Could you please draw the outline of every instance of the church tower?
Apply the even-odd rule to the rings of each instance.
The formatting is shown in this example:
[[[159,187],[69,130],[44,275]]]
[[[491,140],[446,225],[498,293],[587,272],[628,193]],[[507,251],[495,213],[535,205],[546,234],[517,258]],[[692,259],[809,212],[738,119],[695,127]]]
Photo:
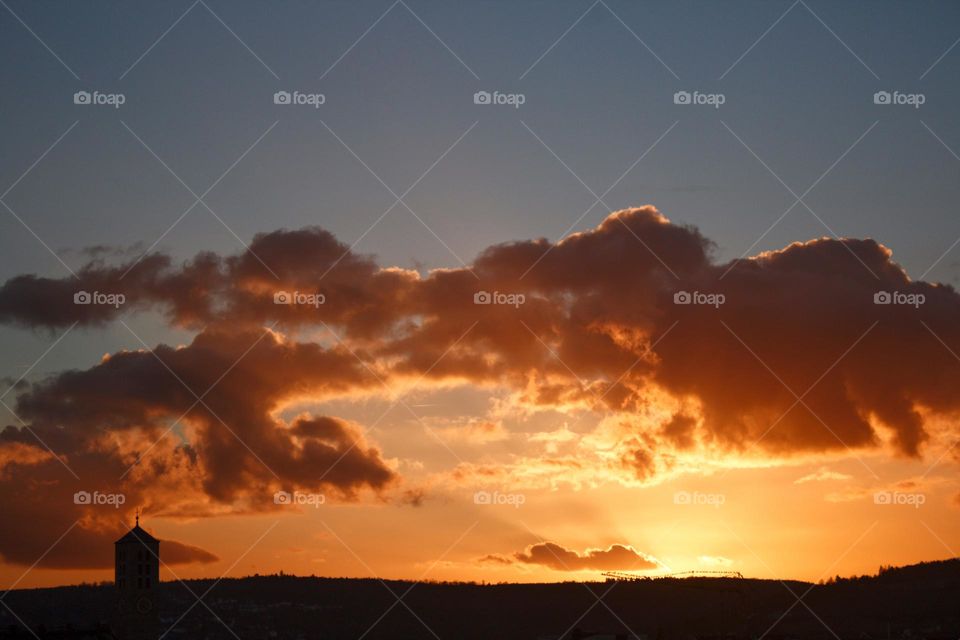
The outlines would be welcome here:
[[[159,585],[159,572],[160,542],[140,527],[138,513],[135,526],[122,537],[115,542],[115,572],[116,606],[113,634],[120,640],[157,640],[159,633],[159,620],[156,597]]]

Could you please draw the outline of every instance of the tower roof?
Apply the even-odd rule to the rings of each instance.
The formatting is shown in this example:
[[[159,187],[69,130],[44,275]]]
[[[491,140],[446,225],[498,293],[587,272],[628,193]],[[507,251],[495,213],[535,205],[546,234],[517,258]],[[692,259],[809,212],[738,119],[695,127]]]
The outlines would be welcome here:
[[[115,544],[132,543],[138,543],[142,544],[147,543],[159,543],[160,541],[154,537],[137,524],[125,534],[119,539],[115,541]]]

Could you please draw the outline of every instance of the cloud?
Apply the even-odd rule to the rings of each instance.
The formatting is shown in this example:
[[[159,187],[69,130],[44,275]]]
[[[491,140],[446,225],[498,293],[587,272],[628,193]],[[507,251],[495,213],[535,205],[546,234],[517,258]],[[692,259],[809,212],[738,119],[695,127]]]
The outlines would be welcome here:
[[[353,350],[366,347],[373,362],[390,363],[389,374],[501,384],[525,389],[533,402],[556,406],[601,405],[610,411],[635,411],[653,386],[694,402],[697,411],[677,415],[663,429],[662,438],[680,449],[708,441],[738,450],[757,445],[767,452],[822,451],[877,447],[881,441],[878,424],[890,430],[895,450],[916,457],[927,438],[920,409],[943,412],[960,408],[949,386],[960,377],[960,368],[931,332],[949,345],[960,339],[950,318],[960,310],[960,297],[948,286],[910,281],[886,248],[871,240],[819,239],[723,265],[711,260],[712,243],[693,228],[672,224],[651,206],[614,212],[595,229],[571,235],[558,243],[536,240],[495,245],[482,252],[471,267],[479,282],[465,269],[439,269],[422,278],[415,273],[377,266],[371,258],[357,255],[327,232],[316,228],[259,234],[248,251],[232,257],[202,254],[179,266],[160,253],[117,266],[94,260],[79,271],[80,280],[17,276],[0,286],[0,321],[52,329],[76,322],[93,326],[146,308],[159,308],[181,327],[199,323],[253,328],[276,322],[282,330],[336,326]],[[479,289],[522,293],[527,301],[522,307],[473,305],[473,294]],[[123,292],[128,302],[120,307],[72,304],[75,290]],[[673,304],[676,291],[720,293],[726,298],[720,308]],[[873,304],[877,290],[923,295],[921,307]],[[279,291],[323,294],[323,305],[274,304],[274,294]],[[279,278],[265,271],[261,259]]]
[[[734,564],[732,559],[721,556],[702,555],[697,558],[700,564],[712,567],[730,567]]]
[[[500,422],[480,419],[470,419],[460,423],[455,423],[450,426],[441,426],[431,429],[436,435],[447,441],[456,442],[461,442],[474,445],[483,445],[508,439],[510,435],[507,429]],[[442,421],[446,423],[450,421]]]
[[[197,492],[183,481],[182,472],[171,463],[166,468],[173,481],[151,486],[129,481],[121,489],[117,480],[125,470],[120,458],[98,451],[77,451],[68,456],[70,467],[80,479],[74,479],[61,460],[50,454],[42,455],[40,445],[33,446],[12,440],[9,428],[0,437],[0,512],[4,513],[4,525],[0,529],[0,557],[6,563],[30,566],[39,561],[39,567],[69,569],[106,568],[113,565],[113,542],[127,531],[135,505],[146,505],[148,514],[155,512],[154,505],[174,498],[178,490],[182,498],[193,499]],[[214,562],[217,556],[206,550],[177,540],[163,539],[163,562],[173,565],[197,562]],[[74,496],[78,492],[105,498],[97,504],[78,505]],[[31,451],[14,459],[9,453],[27,446]]]
[[[629,545],[614,544],[605,549],[600,548],[588,549],[581,553],[552,542],[541,542],[527,547],[524,551],[516,552],[509,557],[497,556],[487,556],[488,561],[503,563],[515,563],[539,565],[560,571],[578,571],[589,570],[612,571],[644,571],[662,568],[660,563],[652,557],[637,551]]]
[[[387,328],[401,309],[400,301],[417,274],[398,269],[380,269],[371,258],[355,254],[326,230],[310,227],[295,231],[280,230],[256,235],[245,253],[223,257],[206,252],[178,266],[170,256],[154,253],[113,265],[97,259],[81,267],[76,278],[51,279],[27,274],[8,279],[0,289],[0,322],[35,328],[63,328],[76,322],[83,326],[97,326],[124,315],[151,309],[163,311],[173,325],[196,328],[220,321],[228,321],[234,326],[249,324],[257,326],[267,317],[287,325],[326,323],[341,325],[357,336],[373,335]],[[308,305],[274,304],[275,292],[321,293],[329,303],[318,308]],[[124,295],[122,305],[74,303],[74,294],[80,291]]]
[[[224,331],[222,327],[201,332],[189,345],[117,352],[88,369],[67,371],[35,383],[17,397],[16,412],[25,425],[6,427],[0,434],[0,511],[8,515],[0,537],[0,555],[7,561],[31,565],[75,521],[75,528],[43,561],[42,566],[68,566],[74,562],[91,563],[84,566],[106,566],[111,558],[77,549],[110,548],[120,522],[130,520],[135,505],[154,516],[197,517],[278,509],[272,497],[275,490],[296,488],[354,501],[362,491],[383,492],[398,479],[377,448],[366,443],[359,426],[334,417],[303,414],[288,421],[274,415],[289,399],[311,394],[341,393],[370,384],[370,378],[352,355],[313,344],[290,341],[270,331]],[[173,541],[165,547],[173,561],[211,561],[210,553]],[[124,496],[120,508],[74,503],[76,491]]]
[[[694,228],[673,224],[651,206],[614,212],[595,229],[574,234],[554,244],[542,239],[494,245],[479,254],[470,269],[441,269],[424,276],[400,269],[379,267],[371,258],[356,254],[325,231],[313,228],[256,235],[249,251],[233,256],[202,254],[178,267],[168,256],[153,254],[139,262],[112,266],[96,260],[79,271],[79,280],[17,276],[0,286],[0,321],[54,329],[75,321],[92,326],[145,308],[160,308],[177,326],[212,325],[254,328],[275,323],[281,331],[334,327],[354,351],[361,350],[389,376],[426,377],[429,381],[457,380],[522,388],[532,403],[562,407],[590,406],[630,414],[657,388],[694,406],[665,425],[661,437],[669,446],[688,449],[707,444],[779,454],[876,448],[889,438],[893,450],[916,457],[929,437],[922,412],[943,413],[960,409],[960,400],[951,390],[960,379],[960,366],[943,346],[960,344],[960,330],[952,320],[960,310],[960,298],[950,286],[911,281],[886,248],[872,240],[819,238],[723,265],[712,260],[713,244]],[[120,307],[72,304],[77,289],[124,292],[128,302]],[[473,296],[479,289],[524,294],[524,305],[474,305]],[[681,291],[724,295],[720,307],[674,304],[674,294]],[[879,290],[924,297],[922,306],[873,304]],[[274,304],[275,292],[322,294],[323,305]]]
[[[794,481],[794,484],[802,484],[810,482],[817,482],[833,480],[848,480],[852,479],[852,476],[843,473],[832,471],[824,467],[822,467],[815,472],[814,472],[801,477]]]
[[[113,542],[125,532],[121,527],[110,530],[88,529],[78,525],[57,542],[57,538],[48,539],[46,531],[35,531],[35,538],[17,539],[15,544],[5,545],[0,557],[4,562],[30,566],[43,556],[38,566],[49,569],[106,569],[114,566]],[[206,564],[218,561],[218,557],[205,549],[173,540],[161,540],[161,558],[164,564],[172,566],[197,563]]]
[[[889,482],[857,486],[846,486],[836,491],[826,494],[825,499],[829,502],[841,503],[862,500],[872,501],[876,504],[883,504],[884,497],[877,496],[888,496],[896,494],[930,495],[935,489],[946,482],[946,478],[933,476],[916,476],[911,478],[907,478]]]
[[[203,549],[194,546],[181,543],[176,541],[162,540],[161,545],[163,563],[170,564],[207,563],[215,562],[220,559],[215,555]]]
[[[293,342],[269,331],[227,330],[222,326],[199,333],[191,344],[176,349],[161,345],[151,350],[117,352],[88,370],[64,372],[36,384],[17,398],[17,414],[30,425],[30,434],[10,427],[4,434],[10,439],[35,444],[34,434],[55,450],[66,454],[94,450],[116,457],[129,467],[143,456],[142,473],[153,476],[166,461],[149,447],[162,438],[174,438],[173,430],[183,435],[184,464],[198,474],[204,490],[216,499],[228,501],[256,486],[277,481],[309,489],[332,489],[349,496],[362,487],[383,488],[394,476],[377,451],[364,445],[357,429],[336,418],[300,416],[289,424],[272,416],[290,398],[313,394],[338,393],[371,384],[371,377],[349,353],[321,348],[318,344]]]
[[[363,437],[363,427],[326,414],[283,418],[290,405],[397,392],[413,381],[424,386],[462,384],[507,390],[522,407],[571,414],[592,412],[614,426],[564,442],[531,443],[534,450],[464,464],[459,477],[502,475],[527,464],[551,484],[571,472],[583,486],[602,481],[648,484],[680,472],[704,456],[767,459],[880,451],[919,459],[931,435],[930,419],[960,411],[960,365],[949,350],[960,350],[960,297],[951,286],[911,280],[886,247],[871,239],[814,239],[725,264],[715,259],[713,243],[693,227],[673,223],[651,206],[615,211],[596,227],[553,242],[541,238],[488,246],[468,268],[438,269],[425,274],[377,264],[316,227],[255,235],[248,250],[232,255],[202,253],[183,263],[159,252],[134,260],[112,251],[99,252],[70,279],[21,274],[0,285],[0,323],[49,331],[77,324],[91,329],[147,311],[163,313],[170,325],[195,334],[185,347],[164,345],[110,354],[100,362],[18,385],[12,407],[23,421],[0,431],[0,509],[14,517],[30,511],[15,495],[27,486],[56,486],[59,501],[81,488],[121,489],[166,517],[271,510],[273,488],[321,491],[342,500],[356,500],[365,492],[380,494],[402,482],[392,462]],[[479,426],[464,420],[466,439],[504,439],[507,422],[500,416]],[[74,304],[77,291],[123,294],[123,305]],[[480,290],[523,295],[523,305],[474,304]],[[874,304],[877,292],[892,292],[923,304]],[[64,522],[50,522],[46,532],[59,535],[79,513],[67,506]],[[674,303],[680,291],[717,302],[713,305]],[[75,482],[63,466],[90,468],[87,485]],[[9,553],[21,533],[0,541],[0,554]],[[296,303],[277,304],[281,291]]]

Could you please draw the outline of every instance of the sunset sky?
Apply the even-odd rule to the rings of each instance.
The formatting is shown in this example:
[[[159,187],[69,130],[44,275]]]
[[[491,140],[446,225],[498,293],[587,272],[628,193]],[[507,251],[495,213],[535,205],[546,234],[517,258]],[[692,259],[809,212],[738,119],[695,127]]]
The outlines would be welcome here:
[[[42,3],[0,1],[0,229],[0,585],[20,588],[112,579],[112,545],[141,509],[143,525],[161,540],[162,579],[267,573],[439,580],[546,581],[599,579],[607,569],[652,575],[697,570],[810,580],[956,556],[960,541],[960,237],[959,6],[953,3],[821,2],[653,2],[298,2]],[[284,105],[285,94],[318,102]]]

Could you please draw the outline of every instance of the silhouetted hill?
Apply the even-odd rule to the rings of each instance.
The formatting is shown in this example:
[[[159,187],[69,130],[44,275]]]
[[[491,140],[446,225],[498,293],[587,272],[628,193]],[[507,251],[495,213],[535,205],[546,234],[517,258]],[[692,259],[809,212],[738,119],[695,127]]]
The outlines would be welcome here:
[[[623,582],[532,584],[413,583],[404,581],[276,576],[163,583],[158,598],[167,638],[364,638],[497,639],[575,638],[577,630],[653,638],[794,638],[959,638],[960,630],[960,559],[896,568],[885,568],[876,576],[836,579],[817,585],[804,582],[726,578],[662,578]],[[113,600],[113,586],[103,585],[12,591],[3,601],[30,626],[45,624],[48,629],[64,625],[87,626],[109,619]],[[10,630],[18,624],[6,609],[0,609],[0,637],[33,637]]]

